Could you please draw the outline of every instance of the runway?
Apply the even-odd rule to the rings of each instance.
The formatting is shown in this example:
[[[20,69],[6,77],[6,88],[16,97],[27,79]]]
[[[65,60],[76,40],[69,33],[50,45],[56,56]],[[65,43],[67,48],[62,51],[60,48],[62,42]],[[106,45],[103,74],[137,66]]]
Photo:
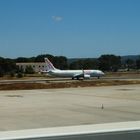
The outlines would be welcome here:
[[[56,82],[67,82],[80,81],[84,79],[76,80],[73,80],[69,78],[42,78],[44,79],[38,78],[31,78],[29,79],[23,79],[7,80],[0,80],[0,84],[6,84],[21,83],[41,83]],[[96,78],[86,79],[83,80],[86,81],[97,81],[101,80],[99,81],[104,80],[130,80],[128,81],[132,80],[136,80],[140,81],[140,78],[138,77],[103,77],[99,79]]]
[[[92,124],[98,124],[114,122],[133,121],[140,121],[140,108],[139,110],[140,102],[140,85],[123,85],[121,86],[114,86],[98,87],[70,88],[56,89],[24,90],[0,91],[0,131],[28,129],[43,128],[55,127],[66,126],[85,125]]]

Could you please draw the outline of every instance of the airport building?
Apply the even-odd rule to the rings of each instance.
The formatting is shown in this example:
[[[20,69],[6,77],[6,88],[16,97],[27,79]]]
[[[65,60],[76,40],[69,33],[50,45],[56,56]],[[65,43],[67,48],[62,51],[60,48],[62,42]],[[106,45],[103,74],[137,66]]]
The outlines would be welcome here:
[[[26,68],[30,66],[32,67],[35,72],[40,72],[46,70],[46,64],[42,62],[37,62],[39,63],[36,62],[32,63],[16,63],[16,64],[21,70],[22,68],[25,73]]]

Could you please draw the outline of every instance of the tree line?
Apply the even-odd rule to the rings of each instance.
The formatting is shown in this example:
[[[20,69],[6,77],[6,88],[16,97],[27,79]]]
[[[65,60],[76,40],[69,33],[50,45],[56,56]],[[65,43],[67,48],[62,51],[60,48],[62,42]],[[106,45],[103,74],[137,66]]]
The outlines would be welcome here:
[[[0,76],[9,75],[13,76],[15,73],[25,73],[30,74],[34,73],[33,69],[30,66],[23,72],[23,70],[18,68],[16,65],[16,63],[30,62],[44,62],[44,58],[47,57],[53,63],[56,68],[61,69],[99,69],[105,71],[117,72],[120,69],[124,69],[128,70],[135,69],[135,70],[140,69],[140,57],[135,61],[131,59],[128,59],[123,62],[122,61],[120,56],[112,55],[113,54],[102,55],[98,58],[77,59],[74,59],[76,60],[71,62],[69,61],[71,60],[64,56],[55,56],[48,54],[42,54],[44,55],[39,55],[35,57],[25,58],[27,57],[19,57],[15,59],[6,58],[0,57]]]

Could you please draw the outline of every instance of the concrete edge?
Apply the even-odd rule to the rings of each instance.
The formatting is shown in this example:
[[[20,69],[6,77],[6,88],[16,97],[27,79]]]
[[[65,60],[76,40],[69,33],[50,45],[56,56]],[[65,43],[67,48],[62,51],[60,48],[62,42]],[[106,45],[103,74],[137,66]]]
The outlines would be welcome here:
[[[33,138],[48,137],[52,137],[72,135],[90,134],[95,134],[104,133],[115,132],[132,131],[139,131],[140,129],[140,121],[133,121],[129,122],[125,122],[109,123],[102,124],[84,125],[75,126],[57,127],[48,128],[32,129],[23,130],[9,131],[1,131],[0,134],[0,140],[9,140],[13,139],[14,140],[18,139]]]

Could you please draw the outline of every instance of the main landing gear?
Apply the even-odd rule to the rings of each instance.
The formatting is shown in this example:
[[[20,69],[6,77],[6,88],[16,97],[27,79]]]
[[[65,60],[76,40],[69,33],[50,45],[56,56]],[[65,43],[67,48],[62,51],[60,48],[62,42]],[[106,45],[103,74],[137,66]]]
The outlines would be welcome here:
[[[73,80],[76,78],[78,81],[79,79],[79,77],[72,77],[72,81]]]

